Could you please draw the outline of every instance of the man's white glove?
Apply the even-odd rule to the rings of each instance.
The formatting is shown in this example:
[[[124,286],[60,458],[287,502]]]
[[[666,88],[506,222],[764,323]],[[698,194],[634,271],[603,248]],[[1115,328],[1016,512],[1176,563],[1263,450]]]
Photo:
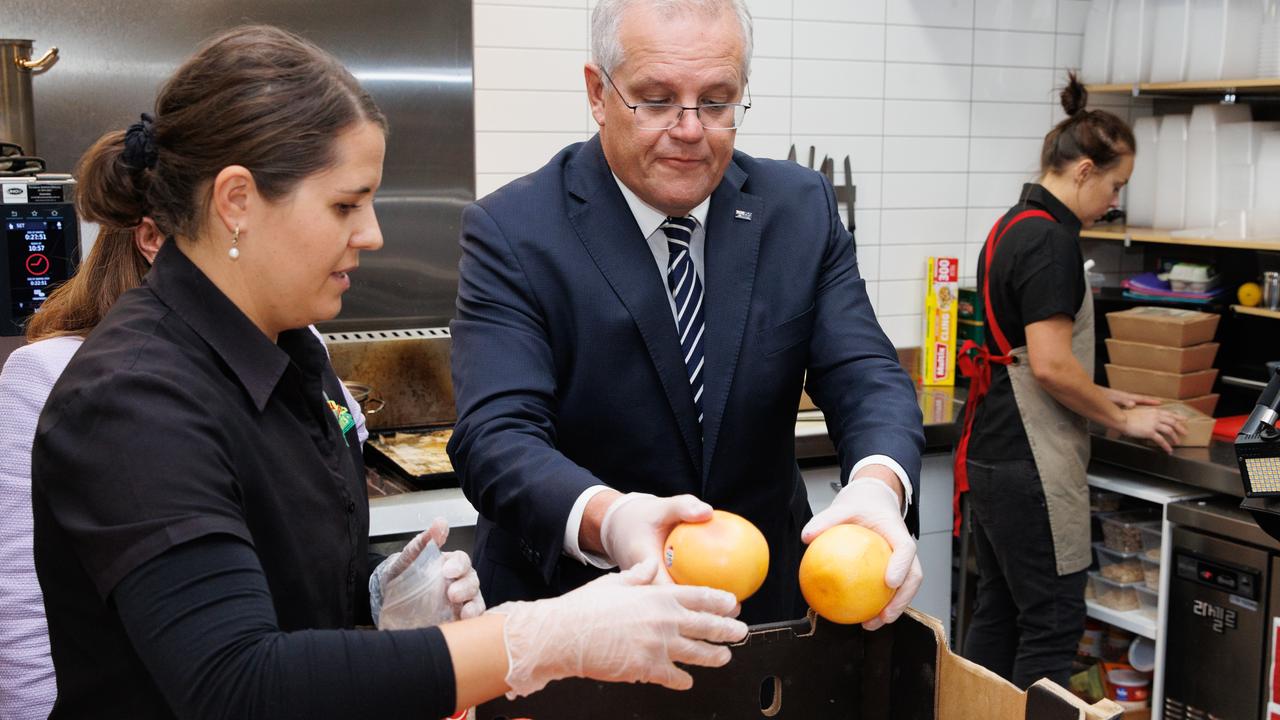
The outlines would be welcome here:
[[[917,556],[916,544],[904,523],[897,495],[887,484],[877,478],[861,477],[853,480],[839,492],[828,508],[814,516],[802,531],[801,540],[807,544],[811,542],[824,531],[838,524],[857,524],[874,531],[884,537],[893,550],[885,574],[885,584],[897,590],[889,603],[877,617],[862,624],[865,629],[874,630],[897,619],[909,605],[923,581],[923,572]]]
[[[653,683],[679,690],[692,687],[692,677],[673,663],[715,667],[726,665],[732,656],[728,647],[711,644],[741,641],[748,633],[747,625],[733,618],[740,609],[731,593],[705,587],[651,584],[657,572],[657,561],[646,561],[620,573],[611,573],[559,597],[531,602],[509,602],[492,609],[491,613],[506,615],[504,630],[509,666],[506,678],[511,699],[536,692],[555,679],[583,677],[604,681]]]
[[[461,551],[443,552],[439,550],[448,537],[448,524],[443,518],[437,518],[429,529],[416,536],[401,551],[386,558],[371,574],[369,586],[371,614],[378,629],[403,629],[429,626],[479,616],[485,610],[477,576],[466,553]]]
[[[654,560],[658,567],[658,582],[670,582],[669,577],[661,561],[665,541],[671,530],[681,522],[702,522],[712,518],[712,507],[692,495],[682,495],[666,498],[644,493],[626,493],[612,503],[602,519],[600,530],[601,543],[609,559],[625,570],[646,560]]]

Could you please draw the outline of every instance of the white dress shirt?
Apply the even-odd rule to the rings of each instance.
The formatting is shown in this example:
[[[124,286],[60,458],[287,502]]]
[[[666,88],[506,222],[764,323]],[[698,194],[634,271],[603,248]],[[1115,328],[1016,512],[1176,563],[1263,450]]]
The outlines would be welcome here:
[[[667,237],[661,228],[667,216],[644,202],[614,174],[614,178],[636,221],[638,228],[647,241],[664,288],[667,284],[667,268],[669,260]],[[587,489],[576,500],[567,519],[563,545],[563,553],[584,563],[603,569],[613,568],[616,564],[604,557],[582,551],[578,541],[582,519],[589,500],[609,487],[602,484]],[[705,284],[705,223],[710,203],[709,196],[689,213],[697,223],[690,241],[690,255],[696,271]],[[890,468],[900,480],[904,491],[903,516],[911,500],[911,486],[906,473],[898,463],[886,455],[869,455],[855,464],[850,475],[850,481],[859,470],[868,465],[879,464]],[[667,293],[673,317],[673,323],[677,323],[678,313],[674,299]]]

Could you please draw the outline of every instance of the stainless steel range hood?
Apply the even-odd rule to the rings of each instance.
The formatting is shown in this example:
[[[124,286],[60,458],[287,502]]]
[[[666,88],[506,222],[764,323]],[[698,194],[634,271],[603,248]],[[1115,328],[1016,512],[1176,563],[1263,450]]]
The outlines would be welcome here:
[[[55,39],[61,51],[57,71],[44,76],[34,93],[40,148],[53,171],[70,171],[81,153],[102,133],[135,122],[140,112],[152,110],[158,86],[201,40],[221,29],[247,22],[273,23],[304,35],[340,58],[373,94],[391,122],[382,189],[375,203],[386,242],[381,252],[365,254],[340,318],[322,326],[329,331],[441,326],[453,315],[459,253],[457,241],[461,209],[474,198],[474,119],[471,0],[382,0],[369,4],[339,0],[281,0],[265,3],[236,0],[172,0],[160,3],[135,0],[35,3],[24,0],[0,0],[6,36]]]

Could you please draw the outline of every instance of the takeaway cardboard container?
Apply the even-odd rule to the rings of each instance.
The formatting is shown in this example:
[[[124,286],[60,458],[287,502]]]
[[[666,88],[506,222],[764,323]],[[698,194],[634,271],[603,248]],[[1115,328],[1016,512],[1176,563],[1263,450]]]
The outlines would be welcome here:
[[[1173,373],[1184,373],[1208,369],[1212,366],[1220,344],[1213,342],[1203,343],[1186,347],[1172,347],[1107,338],[1105,341],[1110,361],[1117,365],[1147,369]]]
[[[1163,407],[1181,416],[1186,426],[1186,432],[1177,445],[1191,447],[1207,447],[1210,443],[1216,420],[1211,417],[1181,402],[1166,403]]]
[[[1205,395],[1211,390],[1218,372],[1217,368],[1181,374],[1129,367],[1107,363],[1106,370],[1109,386],[1115,389],[1163,398],[1180,399]]]
[[[1215,411],[1220,395],[1216,393],[1210,393],[1208,394],[1194,397],[1178,399],[1168,398],[1162,398],[1169,402],[1178,402],[1196,410],[1208,416],[1212,416]]]
[[[534,720],[688,720],[761,718],[829,720],[1119,720],[1123,708],[1106,699],[1090,706],[1046,679],[1024,692],[990,672],[949,652],[940,622],[911,609],[895,623],[870,633],[859,626],[834,625],[813,615],[796,621],[755,626],[744,643],[733,648],[733,659],[723,668],[688,667],[694,681],[692,690],[676,692],[652,685],[609,684],[577,679],[555,682],[539,693],[514,701],[498,699],[477,708],[476,720],[527,718]]]
[[[1212,341],[1220,318],[1217,314],[1182,309],[1148,306],[1141,306],[1125,310],[1106,314],[1111,337],[1122,340],[1176,347],[1184,347]]]

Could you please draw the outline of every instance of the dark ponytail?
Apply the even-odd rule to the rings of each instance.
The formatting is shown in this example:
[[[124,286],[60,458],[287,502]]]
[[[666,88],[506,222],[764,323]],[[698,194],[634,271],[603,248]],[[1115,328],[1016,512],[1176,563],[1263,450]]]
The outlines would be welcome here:
[[[121,294],[139,285],[150,265],[135,244],[133,230],[147,214],[146,196],[147,168],[134,167],[127,159],[125,131],[113,131],[103,136],[87,150],[76,167],[77,188],[75,201],[80,218],[100,225],[99,234],[88,256],[83,258],[75,274],[56,288],[26,324],[26,340],[33,342],[51,337],[70,335],[86,336],[98,324]]]
[[[1041,157],[1041,172],[1061,171],[1081,158],[1088,158],[1100,169],[1107,169],[1122,157],[1136,152],[1136,141],[1132,131],[1124,120],[1105,110],[1086,110],[1088,92],[1073,72],[1069,72],[1067,84],[1060,93],[1061,104],[1068,117],[1056,125],[1045,137]]]

